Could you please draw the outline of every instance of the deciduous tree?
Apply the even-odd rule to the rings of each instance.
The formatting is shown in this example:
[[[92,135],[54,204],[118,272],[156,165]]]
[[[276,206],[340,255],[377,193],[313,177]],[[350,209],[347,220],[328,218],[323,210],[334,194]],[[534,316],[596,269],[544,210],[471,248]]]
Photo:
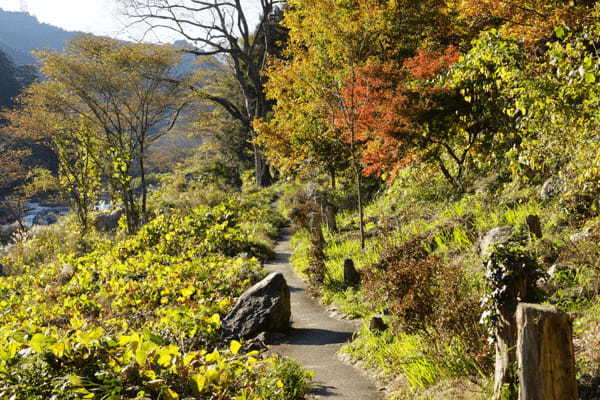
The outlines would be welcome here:
[[[285,39],[285,32],[278,28],[278,21],[281,17],[281,10],[277,7],[284,2],[277,0],[261,0],[254,5],[259,6],[259,19],[256,27],[252,26],[252,5],[240,0],[228,1],[216,0],[122,0],[127,15],[140,23],[146,24],[150,30],[165,30],[173,32],[194,43],[198,47],[187,51],[200,57],[220,55],[228,62],[239,85],[244,101],[243,108],[228,98],[194,85],[193,90],[200,97],[222,107],[233,117],[242,123],[252,139],[255,135],[252,124],[257,119],[264,118],[270,110],[270,104],[265,95],[264,86],[266,79],[264,73],[268,55],[280,53],[280,48],[277,42]],[[258,186],[265,186],[271,183],[270,171],[260,146],[252,142],[254,147],[256,182]]]
[[[126,212],[129,232],[133,232],[145,218],[147,190],[145,168],[147,148],[171,129],[188,101],[186,89],[178,83],[172,83],[173,78],[181,78],[175,74],[180,55],[173,49],[165,46],[125,43],[112,39],[87,36],[79,36],[67,45],[64,53],[42,52],[38,54],[42,64],[42,71],[48,79],[32,86],[21,99],[23,110],[15,114],[14,125],[21,126],[22,130],[37,131],[53,139],[59,146],[68,132],[69,143],[81,143],[82,137],[76,133],[95,134],[94,158],[100,167],[104,168],[104,175],[118,194]],[[137,174],[141,178],[139,197],[133,180]],[[76,162],[70,157],[63,157],[64,162]],[[81,130],[81,121],[85,121],[85,129]],[[52,120],[41,116],[53,115]]]

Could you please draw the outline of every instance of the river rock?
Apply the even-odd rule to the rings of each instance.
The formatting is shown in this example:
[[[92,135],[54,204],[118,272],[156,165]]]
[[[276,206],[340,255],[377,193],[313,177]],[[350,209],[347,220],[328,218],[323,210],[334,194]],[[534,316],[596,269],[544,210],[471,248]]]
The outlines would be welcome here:
[[[54,213],[50,212],[45,212],[43,213],[37,214],[33,219],[33,224],[36,225],[50,225],[56,223],[58,220],[58,218]]]
[[[487,257],[490,253],[490,248],[496,244],[505,243],[509,240],[512,235],[514,228],[511,226],[504,226],[502,227],[497,227],[490,230],[484,235],[480,241],[479,248],[481,257]]]
[[[124,213],[124,209],[119,209],[112,212],[100,214],[94,219],[93,223],[95,227],[98,231],[105,232],[114,232],[118,226],[118,222],[121,217]]]
[[[284,276],[278,271],[269,275],[242,294],[233,308],[222,320],[222,337],[226,339],[238,338],[245,339],[253,338],[262,332],[284,332],[289,329],[291,313],[290,296],[290,291]]]

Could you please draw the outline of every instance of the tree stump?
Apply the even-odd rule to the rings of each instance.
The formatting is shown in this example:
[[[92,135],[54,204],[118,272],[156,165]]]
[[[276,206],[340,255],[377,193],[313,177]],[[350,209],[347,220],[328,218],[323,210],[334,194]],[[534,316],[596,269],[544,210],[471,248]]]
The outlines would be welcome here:
[[[369,329],[373,332],[382,332],[386,330],[387,326],[384,321],[381,315],[376,315],[371,318],[371,319],[369,323]]]
[[[539,216],[535,215],[527,215],[526,218],[526,222],[528,226],[530,232],[536,236],[537,238],[541,238],[543,235],[541,222]]]
[[[577,384],[575,374],[575,363],[572,336],[572,322],[567,314],[551,306],[524,303],[520,303],[517,309],[516,315],[518,335],[517,342],[517,356],[519,380],[519,400],[578,400]]]

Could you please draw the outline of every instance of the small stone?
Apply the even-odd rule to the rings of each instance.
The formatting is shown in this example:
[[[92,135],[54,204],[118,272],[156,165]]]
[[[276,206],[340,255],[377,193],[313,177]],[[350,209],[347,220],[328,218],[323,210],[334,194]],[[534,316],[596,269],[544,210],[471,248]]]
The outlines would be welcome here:
[[[381,332],[387,330],[387,326],[380,315],[375,315],[377,316],[372,317],[369,324],[369,329],[372,331],[377,332]]]
[[[589,229],[584,231],[576,233],[570,236],[570,240],[573,242],[575,242],[587,239],[588,238],[591,236],[591,233]]]
[[[64,285],[68,283],[71,280],[75,273],[74,267],[70,264],[64,264],[59,274],[59,278],[58,279],[60,284]]]
[[[344,283],[348,286],[357,286],[360,282],[360,273],[356,269],[354,263],[352,259],[346,259],[343,266],[344,272]]]
[[[564,191],[565,183],[563,179],[557,176],[554,176],[545,181],[540,191],[540,197],[544,200],[550,200],[554,198]]]

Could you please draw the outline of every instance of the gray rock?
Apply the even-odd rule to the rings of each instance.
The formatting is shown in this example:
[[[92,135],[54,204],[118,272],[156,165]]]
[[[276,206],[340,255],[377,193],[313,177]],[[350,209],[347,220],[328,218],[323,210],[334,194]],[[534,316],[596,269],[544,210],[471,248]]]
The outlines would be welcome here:
[[[64,264],[59,274],[59,278],[58,279],[60,284],[64,285],[68,283],[71,280],[75,273],[75,271],[74,267],[70,264]]]
[[[591,236],[591,232],[589,229],[584,231],[576,233],[570,236],[570,240],[573,242],[575,242],[587,239],[588,238]]]
[[[242,294],[233,308],[222,320],[222,337],[226,339],[238,338],[245,339],[253,338],[262,332],[284,332],[289,329],[291,312],[289,288],[283,275],[278,272],[272,273]]]
[[[563,179],[557,176],[554,176],[545,181],[540,191],[540,197],[544,200],[550,200],[554,198],[564,191],[565,183]]]
[[[119,209],[109,213],[104,213],[99,215],[94,219],[93,223],[95,227],[98,231],[105,232],[114,232],[118,226],[118,222],[121,217],[124,213],[124,209]]]
[[[57,215],[51,212],[44,212],[46,213],[41,213],[36,215],[33,219],[33,224],[36,225],[50,225],[55,223],[59,220],[58,219]]]
[[[496,244],[505,243],[509,240],[513,232],[514,228],[511,226],[504,226],[502,227],[497,227],[492,229],[485,234],[480,241],[479,246],[480,256],[485,257],[490,254],[490,248]]]
[[[344,283],[348,286],[357,286],[360,282],[360,273],[356,269],[354,263],[352,259],[345,259],[343,267],[344,279]]]

